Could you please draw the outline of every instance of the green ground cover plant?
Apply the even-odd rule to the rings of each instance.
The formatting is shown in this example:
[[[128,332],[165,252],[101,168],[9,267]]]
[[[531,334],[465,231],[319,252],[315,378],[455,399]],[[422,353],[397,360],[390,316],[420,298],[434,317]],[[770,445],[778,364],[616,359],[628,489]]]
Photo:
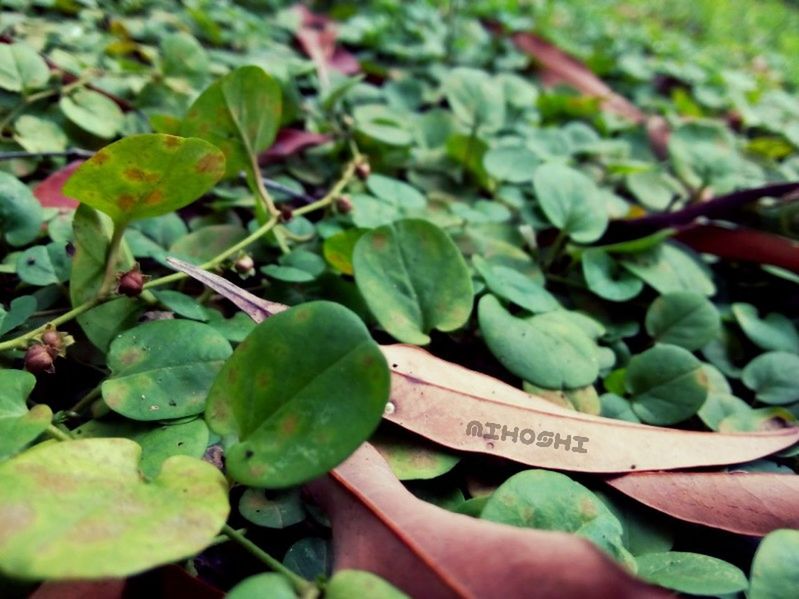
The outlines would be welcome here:
[[[428,597],[668,595],[787,597],[799,582],[799,336],[796,306],[799,299],[799,119],[794,36],[769,37],[769,28],[799,21],[792,3],[764,2],[733,15],[718,2],[675,3],[671,10],[640,2],[339,2],[305,7],[274,1],[14,2],[0,19],[0,596],[23,597],[35,592],[156,593],[170,587],[208,597]]]

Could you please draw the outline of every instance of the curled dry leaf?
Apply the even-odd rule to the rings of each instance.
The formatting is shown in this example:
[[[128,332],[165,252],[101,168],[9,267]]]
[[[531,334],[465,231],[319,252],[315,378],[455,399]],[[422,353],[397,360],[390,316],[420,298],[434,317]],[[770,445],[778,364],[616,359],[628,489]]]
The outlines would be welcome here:
[[[782,528],[799,528],[799,476],[790,474],[730,472],[649,472],[624,475],[608,479],[607,483],[621,492],[646,505],[679,519],[741,534],[764,536],[770,532]]]
[[[414,346],[393,345],[381,347],[392,371],[391,408],[384,418],[442,445],[458,450],[498,455],[529,465],[557,469],[588,472],[621,472],[683,468],[745,462],[776,452],[799,441],[799,428],[789,428],[767,433],[729,434],[696,432],[643,425],[584,414],[564,409],[492,378],[437,358]]]
[[[402,486],[378,452],[370,444],[364,444],[346,462],[306,487],[332,520],[336,571],[350,569],[368,570],[382,577],[412,596],[430,599],[492,597],[542,597],[557,596],[563,598],[590,596],[635,597],[667,597],[666,593],[637,580],[584,539],[562,533],[516,528],[453,513],[418,499]]]

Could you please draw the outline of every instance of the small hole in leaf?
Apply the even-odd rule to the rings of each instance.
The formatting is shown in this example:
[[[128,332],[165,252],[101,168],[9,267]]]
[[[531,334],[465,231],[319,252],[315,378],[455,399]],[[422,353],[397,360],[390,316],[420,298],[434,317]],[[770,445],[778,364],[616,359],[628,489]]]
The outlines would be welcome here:
[[[245,459],[249,459],[254,456],[254,452],[251,450],[246,450],[245,453]]]
[[[29,258],[26,260],[26,264],[29,266],[35,265],[36,263],[36,262],[35,258]]]
[[[184,443],[183,441],[179,441],[177,444],[178,447],[182,447]]]

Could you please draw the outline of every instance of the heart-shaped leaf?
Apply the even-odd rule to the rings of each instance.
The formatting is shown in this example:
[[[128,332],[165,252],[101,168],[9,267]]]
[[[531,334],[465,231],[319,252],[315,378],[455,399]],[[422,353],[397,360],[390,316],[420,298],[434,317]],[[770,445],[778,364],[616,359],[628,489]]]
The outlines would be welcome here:
[[[428,221],[408,219],[378,228],[361,237],[354,250],[353,261],[356,283],[370,309],[381,325],[393,336],[404,343],[425,344],[430,341],[429,332],[433,329],[449,332],[460,327],[468,320],[472,307],[472,285],[468,269],[460,252],[448,235]]]
[[[215,147],[203,139],[185,138],[162,134],[144,134],[127,137],[107,146],[77,168],[63,189],[64,193],[109,215],[117,226],[124,225],[133,220],[157,216],[174,211],[194,201],[212,188],[225,171],[225,156]]]
[[[40,88],[45,86],[50,76],[50,72],[46,62],[35,50],[25,43],[4,44],[0,44],[0,88],[13,92],[21,92]]]
[[[599,370],[596,345],[583,331],[569,323],[546,318],[549,313],[526,320],[511,315],[494,296],[488,295],[481,299],[478,309],[480,329],[490,350],[505,367],[513,373],[539,386],[550,389],[575,388],[591,384],[597,377]]]
[[[643,288],[643,282],[620,266],[606,251],[597,248],[584,251],[582,255],[582,271],[589,289],[602,298],[612,301],[620,302],[629,300],[637,296]]]
[[[342,306],[328,302],[311,302],[291,309],[262,322],[239,346],[220,372],[209,394],[206,417],[211,429],[224,437],[228,446],[226,454],[228,472],[239,482],[261,487],[286,487],[318,476],[345,459],[377,427],[389,394],[389,373],[383,356],[358,317]]]
[[[38,303],[35,297],[31,295],[26,295],[15,298],[11,301],[7,311],[0,305],[0,337],[11,331],[25,322],[37,309]]]
[[[171,419],[194,415],[203,411],[207,394],[220,368],[232,352],[229,342],[211,326],[188,320],[160,320],[144,324],[120,334],[112,343],[107,360],[112,375],[102,383],[102,397],[111,409],[131,419],[143,421]]]
[[[673,345],[658,345],[632,358],[626,370],[625,378],[626,389],[633,394],[632,401],[633,410],[644,423],[666,425],[683,421],[696,413],[707,398],[707,381],[700,362],[689,351]]]
[[[486,260],[476,254],[472,259],[475,267],[485,281],[487,287],[494,293],[534,313],[545,312],[558,309],[560,305],[557,299],[545,289],[543,282],[536,281],[532,277],[512,268]]]
[[[589,243],[595,241],[603,234],[608,223],[608,215],[593,181],[580,172],[565,165],[554,163],[540,165],[535,171],[533,181],[536,197],[546,216],[552,224],[578,243]]]
[[[754,391],[758,400],[768,404],[777,405],[789,404],[799,399],[799,390],[796,384],[796,375],[799,370],[799,358],[796,354],[780,351],[773,351],[761,355],[752,360],[743,370],[742,379],[745,385]]]
[[[189,109],[181,130],[182,135],[198,137],[212,143],[224,153],[226,160],[224,171],[225,178],[235,176],[242,170],[252,171],[253,164],[257,164],[257,154],[268,148],[274,141],[281,121],[282,105],[282,93],[279,83],[258,66],[243,66],[216,81],[197,98]]]
[[[646,315],[645,324],[647,331],[657,342],[679,346],[689,350],[695,350],[704,346],[712,339],[719,335],[721,326],[719,313],[713,304],[702,295],[691,291],[669,293],[661,296],[651,304]]]
[[[48,406],[40,404],[28,410],[25,401],[36,383],[35,377],[27,372],[16,370],[0,370],[0,461],[12,456],[38,437],[51,424],[52,412]]]
[[[88,439],[83,440],[41,444],[0,465],[0,528],[4,533],[0,548],[0,572],[22,578],[45,579],[123,577],[196,554],[210,544],[225,523],[228,513],[227,484],[223,475],[211,465],[195,458],[176,456],[165,461],[158,477],[147,483],[138,471],[140,448],[135,442],[125,439]]]
[[[74,91],[61,97],[59,105],[65,116],[76,125],[95,136],[105,139],[111,139],[119,132],[124,123],[125,117],[122,111],[113,100],[98,92],[84,87],[79,87]]]
[[[763,349],[769,351],[785,351],[799,354],[799,333],[791,320],[782,314],[776,313],[769,313],[762,319],[758,317],[757,308],[751,304],[743,303],[733,303],[732,312],[736,320],[748,338],[754,343]]]
[[[743,591],[748,585],[747,578],[740,569],[727,562],[710,556],[687,552],[662,552],[643,555],[636,558],[638,576],[660,586],[692,595],[710,595],[714,596]]]

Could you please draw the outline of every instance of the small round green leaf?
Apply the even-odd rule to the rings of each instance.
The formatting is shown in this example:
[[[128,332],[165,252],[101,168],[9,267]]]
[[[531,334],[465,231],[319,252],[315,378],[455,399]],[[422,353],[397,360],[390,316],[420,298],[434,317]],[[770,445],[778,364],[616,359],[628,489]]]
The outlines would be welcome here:
[[[113,374],[102,383],[102,397],[111,409],[131,419],[143,421],[171,419],[194,415],[203,411],[207,394],[217,373],[232,351],[229,342],[211,326],[187,320],[161,320],[144,324],[120,334],[112,343],[108,356],[108,365]]]
[[[719,335],[721,326],[720,315],[714,305],[702,295],[691,291],[681,291],[662,295],[651,304],[646,315],[645,324],[648,334],[658,342],[675,345],[691,350],[699,349]]]
[[[52,412],[48,406],[40,404],[28,410],[25,402],[36,382],[35,376],[27,372],[18,370],[0,370],[0,461],[12,456],[38,437],[51,424]]]
[[[559,309],[561,305],[556,298],[546,290],[543,284],[515,269],[488,261],[476,254],[472,259],[475,267],[491,292],[512,302],[534,313],[546,312]]]
[[[249,488],[243,493],[239,503],[239,511],[245,519],[259,526],[277,529],[281,529],[303,521],[306,517],[306,512],[303,506],[298,488],[279,491],[268,491],[264,489]]]
[[[671,345],[656,345],[656,346],[632,358],[626,370],[625,381],[626,390],[632,394],[633,410],[644,423],[659,425],[668,425],[683,421],[696,413],[705,401],[707,394],[707,380],[700,361],[685,349]]]
[[[681,247],[666,243],[648,250],[626,256],[620,260],[622,266],[649,285],[661,294],[677,291],[694,291],[709,297],[715,294],[716,289],[709,270],[698,257]]]
[[[443,91],[450,106],[456,117],[472,130],[495,131],[501,128],[504,124],[506,111],[505,106],[504,90],[486,71],[464,67],[459,67],[449,71],[443,85]]]
[[[30,115],[22,115],[14,121],[14,140],[23,147],[26,151],[34,153],[57,152],[65,150],[68,142],[68,138],[60,126],[52,121]]]
[[[783,599],[794,595],[799,587],[799,530],[782,529],[771,532],[762,540],[755,554],[751,571],[751,583],[748,595],[749,599]]]
[[[362,597],[372,599],[410,599],[410,597],[380,577],[370,572],[354,570],[338,570],[327,584],[325,592],[325,599],[351,599],[355,597]]]
[[[294,543],[287,551],[283,561],[284,565],[300,576],[308,580],[312,580],[329,575],[331,569],[332,553],[329,540],[317,537],[305,537]]]
[[[162,215],[178,209],[194,201],[212,188],[225,171],[225,157],[219,150],[207,142],[196,138],[184,138],[162,134],[143,134],[128,137],[107,146],[98,152],[75,171],[63,188],[63,193],[108,214],[118,226],[133,220]]]
[[[533,184],[539,204],[551,223],[578,243],[589,243],[597,240],[605,231],[608,221],[608,216],[595,183],[579,171],[558,163],[547,163],[538,167],[534,172]]]
[[[215,467],[194,457],[176,456],[165,461],[158,477],[150,482],[145,481],[139,471],[140,448],[135,442],[125,439],[86,439],[41,444],[0,465],[0,530],[4,531],[0,547],[0,573],[26,579],[95,579],[127,576],[194,555],[209,545],[225,523],[229,511],[227,481]]]
[[[799,358],[796,354],[780,351],[775,351],[762,354],[751,361],[743,370],[742,379],[745,385],[750,389],[754,391],[758,400],[764,403],[775,405],[783,405],[792,403],[799,400],[799,387],[797,383],[797,373],[799,373]]]
[[[385,433],[381,431],[369,440],[386,460],[394,475],[400,480],[423,480],[435,478],[449,472],[460,460],[460,456],[440,449],[429,444],[420,439],[410,438],[406,435]]]
[[[483,165],[487,173],[496,180],[517,184],[533,181],[533,174],[540,161],[534,153],[525,147],[515,146],[502,146],[491,149],[483,156]]]
[[[603,299],[619,302],[628,300],[637,296],[643,288],[643,282],[624,269],[606,252],[600,249],[590,249],[582,253],[582,271],[590,290]]]
[[[43,212],[41,206],[27,186],[12,175],[4,172],[0,172],[0,230],[4,239],[11,245],[16,247],[28,244],[39,236],[43,218]]]
[[[567,532],[585,537],[610,554],[616,556],[623,556],[625,552],[622,545],[622,525],[601,500],[588,489],[564,474],[545,470],[527,470],[509,477],[489,498],[481,514],[482,519],[514,526]]]
[[[74,91],[61,97],[59,105],[65,116],[76,125],[95,136],[105,139],[111,139],[119,132],[124,123],[124,114],[114,101],[102,94],[84,87],[79,87]]]
[[[197,137],[209,141],[222,151],[226,159],[224,174],[226,178],[235,176],[242,170],[252,171],[252,160],[262,151],[272,145],[281,122],[282,106],[282,92],[279,83],[258,66],[242,66],[221,78],[211,85],[197,98],[189,109],[181,130],[181,135]]]
[[[261,573],[244,579],[231,589],[224,597],[228,599],[296,599],[297,595],[295,593],[291,583],[285,576],[275,573]]]
[[[452,331],[466,323],[472,310],[473,293],[470,275],[460,251],[446,233],[428,221],[408,219],[378,228],[366,234],[358,242],[353,253],[353,261],[356,283],[370,309],[382,327],[398,340],[408,343],[425,344],[431,340],[428,334],[431,330]]]
[[[703,596],[710,595],[714,596],[742,591],[748,586],[747,578],[740,569],[727,562],[710,556],[686,552],[660,552],[642,555],[636,558],[638,576],[654,584],[684,593]]]
[[[784,351],[799,354],[799,333],[791,320],[782,314],[776,313],[769,313],[763,319],[759,318],[757,308],[751,304],[743,303],[733,303],[732,312],[736,320],[748,338],[754,343],[766,351]]]
[[[44,59],[32,48],[24,43],[0,44],[0,88],[13,92],[21,92],[41,88],[45,86],[50,76],[50,70]]]
[[[590,385],[598,377],[599,367],[596,344],[579,328],[566,320],[549,318],[547,313],[525,320],[511,315],[494,296],[488,295],[481,299],[478,310],[480,330],[491,352],[509,371],[534,384],[549,389],[574,388]]]
[[[228,471],[235,480],[252,486],[278,488],[299,484],[322,474],[341,462],[373,432],[379,422],[389,394],[390,378],[385,358],[360,319],[343,306],[329,302],[310,302],[271,317],[256,327],[238,347],[221,370],[209,394],[206,415],[210,428],[225,439]]]

